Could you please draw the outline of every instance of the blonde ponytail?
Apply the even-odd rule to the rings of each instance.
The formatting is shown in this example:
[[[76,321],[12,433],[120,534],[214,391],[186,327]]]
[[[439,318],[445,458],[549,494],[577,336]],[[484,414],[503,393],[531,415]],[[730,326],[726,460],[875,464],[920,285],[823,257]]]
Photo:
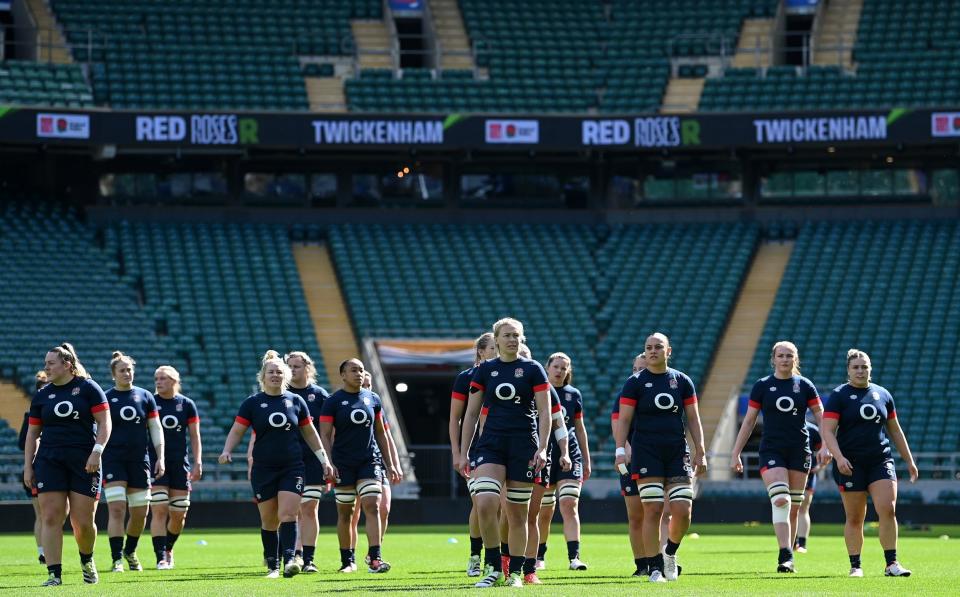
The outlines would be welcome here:
[[[283,373],[283,381],[281,387],[281,391],[287,391],[292,377],[291,371],[289,367],[280,356],[278,352],[272,349],[265,352],[261,360],[261,367],[257,376],[257,380],[261,391],[265,391],[264,386],[266,366],[272,364],[278,365]]]

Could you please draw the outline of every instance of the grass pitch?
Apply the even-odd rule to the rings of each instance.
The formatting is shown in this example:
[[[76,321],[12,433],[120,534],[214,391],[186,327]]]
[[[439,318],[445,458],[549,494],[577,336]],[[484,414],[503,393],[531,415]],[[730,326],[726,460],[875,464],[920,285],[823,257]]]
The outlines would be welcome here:
[[[639,593],[683,595],[957,595],[960,587],[960,569],[957,565],[960,527],[937,527],[913,530],[902,527],[899,551],[901,562],[915,573],[909,578],[885,578],[883,556],[874,529],[868,529],[862,556],[865,579],[847,579],[848,563],[839,525],[815,525],[806,554],[796,554],[797,575],[775,574],[777,549],[770,525],[695,525],[692,529],[700,538],[686,537],[679,553],[684,572],[679,581],[657,586],[629,576],[634,568],[624,525],[586,525],[582,540],[582,559],[591,566],[585,573],[566,570],[566,549],[559,525],[555,525],[547,555],[548,569],[541,572],[542,586],[521,589],[527,595],[635,595]],[[188,528],[176,546],[176,569],[168,571],[109,573],[109,548],[105,532],[99,536],[95,557],[102,576],[98,585],[83,585],[74,541],[69,535],[65,538],[64,587],[48,589],[39,587],[47,572],[37,561],[32,535],[0,535],[1,570],[0,595],[30,595],[44,593],[63,595],[137,595],[141,597],[212,595],[222,597],[287,594],[372,593],[440,595],[478,593],[464,572],[470,546],[463,526],[391,527],[383,543],[384,556],[394,567],[387,575],[368,574],[361,562],[367,545],[362,533],[358,553],[361,571],[348,575],[336,574],[339,558],[333,529],[322,528],[316,556],[321,573],[276,580],[264,579],[258,529],[214,530]],[[138,552],[145,565],[153,562],[148,535],[143,537]]]

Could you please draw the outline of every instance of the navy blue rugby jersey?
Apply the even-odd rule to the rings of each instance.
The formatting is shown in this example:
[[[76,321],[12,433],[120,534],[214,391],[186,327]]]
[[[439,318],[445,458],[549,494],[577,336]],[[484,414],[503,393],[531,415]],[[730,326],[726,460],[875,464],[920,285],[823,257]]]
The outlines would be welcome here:
[[[195,423],[199,424],[200,419],[194,400],[177,393],[174,397],[168,399],[158,395],[154,396],[164,434],[164,441],[165,461],[168,467],[179,459],[188,465],[190,461],[187,452],[187,442],[189,435],[189,425]],[[152,443],[148,446],[151,462],[156,462],[156,455]]]
[[[470,389],[470,382],[476,369],[476,365],[459,373],[456,378],[451,393],[451,401],[467,401]]]
[[[43,426],[39,450],[43,454],[61,448],[79,448],[85,450],[92,450],[96,438],[94,413],[109,409],[109,404],[103,390],[94,380],[74,377],[71,381],[61,386],[50,383],[41,388],[34,394],[29,411],[29,424]]]
[[[668,367],[665,373],[653,373],[647,368],[628,378],[620,393],[620,403],[634,407],[630,441],[634,445],[641,443],[658,444],[685,441],[684,418],[684,406],[697,403],[697,396],[692,382],[686,374]]]
[[[763,416],[763,428],[760,449],[777,448],[793,448],[801,446],[807,449],[809,436],[806,425],[806,414],[808,409],[813,410],[822,408],[821,400],[814,384],[802,376],[793,376],[787,379],[779,379],[772,374],[758,380],[754,385],[750,393],[749,406],[759,410]]]
[[[115,387],[105,393],[111,408],[112,431],[105,452],[113,456],[126,459],[135,458],[146,458],[149,435],[146,428],[147,418],[158,418],[159,414],[154,397],[150,392],[134,385],[130,390],[120,390]]]
[[[476,367],[470,383],[470,387],[483,393],[483,408],[487,418],[484,424],[484,432],[508,434],[537,433],[537,411],[534,393],[547,390],[551,387],[543,368],[538,362],[521,357],[506,363],[499,357],[482,363]],[[551,409],[559,410],[559,404]]]
[[[809,436],[811,449],[814,451],[821,449],[822,445],[822,439],[817,425],[807,420],[806,426]]]
[[[332,459],[335,466],[347,465],[354,466],[377,460],[380,453],[375,435],[374,424],[377,419],[383,419],[383,413],[381,399],[376,393],[363,389],[355,393],[340,389],[324,401],[320,417],[321,422],[331,423],[335,430]]]
[[[579,441],[576,436],[576,420],[583,419],[583,400],[581,392],[572,385],[568,384],[558,388],[554,388],[558,396],[560,407],[560,411],[563,417],[563,421],[568,431],[568,446],[571,457],[580,453]],[[550,444],[557,447],[557,441],[552,433],[550,439]]]
[[[845,384],[835,388],[828,399],[823,417],[838,420],[838,426],[836,434],[840,449],[844,456],[849,459],[882,459],[890,457],[891,453],[890,441],[885,432],[886,421],[897,418],[893,397],[885,388],[871,383],[865,388],[858,388],[850,384]]]
[[[299,395],[286,391],[274,396],[261,391],[247,398],[241,404],[235,419],[237,423],[253,428],[256,435],[253,451],[254,466],[262,465],[276,467],[288,466],[302,461],[302,452],[299,441],[301,426],[309,425],[312,421],[307,404]]]
[[[321,387],[315,384],[309,384],[304,388],[289,388],[288,391],[301,397],[306,404],[314,425],[319,435],[319,418],[321,409],[324,402],[329,397],[329,393]],[[312,452],[301,433],[299,436],[302,450],[305,455]]]

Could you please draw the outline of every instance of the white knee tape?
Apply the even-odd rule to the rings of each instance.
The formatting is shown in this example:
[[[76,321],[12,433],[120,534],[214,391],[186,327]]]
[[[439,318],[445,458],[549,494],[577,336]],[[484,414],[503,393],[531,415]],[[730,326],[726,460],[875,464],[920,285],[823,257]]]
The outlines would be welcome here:
[[[792,506],[799,506],[803,504],[804,498],[804,490],[790,490],[790,499]]]
[[[785,504],[782,506],[778,506],[772,503],[771,505],[772,511],[772,521],[774,524],[781,523],[787,523],[789,520],[790,507],[789,503]]]
[[[301,498],[301,503],[307,502],[313,500],[320,500],[322,496],[322,486],[309,485],[304,488]]]
[[[338,504],[355,504],[357,497],[357,493],[355,489],[340,489],[338,487],[335,491],[335,499]]]
[[[476,481],[475,479],[471,477],[472,478],[468,478],[466,484],[468,491],[471,496],[475,495],[475,493],[474,486]]]
[[[485,494],[494,494],[499,496],[502,490],[502,484],[496,479],[488,477],[478,477],[474,484],[474,494],[478,496]]]
[[[150,501],[151,505],[166,505],[168,502],[168,492],[164,490],[158,490],[151,493]]]
[[[532,494],[532,488],[512,488],[508,487],[507,489],[506,498],[508,502],[516,504],[527,504],[530,502]]]
[[[541,507],[554,507],[557,499],[557,495],[555,490],[551,490],[551,491],[544,493],[541,499]]]
[[[786,523],[789,521],[790,507],[790,492],[789,487],[786,483],[780,482],[775,482],[770,484],[767,488],[771,503],[772,511],[772,521],[774,524],[781,523]],[[775,503],[780,499],[786,499],[785,503],[780,507]]]
[[[375,497],[382,494],[382,488],[379,482],[375,481],[367,481],[357,485],[357,493],[361,499],[368,497]]]
[[[132,493],[127,495],[127,500],[130,507],[142,507],[147,505],[150,503],[151,495],[150,490],[148,489],[141,491]]]
[[[559,488],[558,493],[558,500],[571,499],[579,499],[581,491],[579,484],[567,484]]]
[[[662,483],[647,483],[640,486],[638,492],[642,502],[664,502],[664,487]]]
[[[104,489],[103,492],[107,503],[112,503],[126,501],[126,488],[122,486],[112,486]]]
[[[693,490],[690,486],[684,485],[682,486],[675,487],[669,491],[668,499],[671,503],[675,501],[682,501],[692,503],[694,496]]]
[[[171,511],[186,512],[190,505],[190,501],[189,496],[179,496],[173,498],[169,500],[169,508]]]
[[[768,494],[772,503],[779,499],[784,498],[789,502],[790,494],[789,486],[785,483],[781,482],[773,482],[767,488]]]

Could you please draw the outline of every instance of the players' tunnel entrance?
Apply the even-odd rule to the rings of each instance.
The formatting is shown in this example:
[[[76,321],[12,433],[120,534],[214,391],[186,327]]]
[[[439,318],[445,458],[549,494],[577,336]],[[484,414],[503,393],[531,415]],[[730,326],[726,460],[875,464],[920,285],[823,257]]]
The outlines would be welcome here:
[[[465,487],[461,480],[453,473],[448,429],[451,401],[451,392],[455,378],[460,371],[472,365],[473,349],[471,340],[459,341],[442,340],[436,341],[393,341],[386,340],[376,342],[384,380],[405,428],[409,450],[415,454],[414,459],[421,496],[438,496],[465,495]]]

